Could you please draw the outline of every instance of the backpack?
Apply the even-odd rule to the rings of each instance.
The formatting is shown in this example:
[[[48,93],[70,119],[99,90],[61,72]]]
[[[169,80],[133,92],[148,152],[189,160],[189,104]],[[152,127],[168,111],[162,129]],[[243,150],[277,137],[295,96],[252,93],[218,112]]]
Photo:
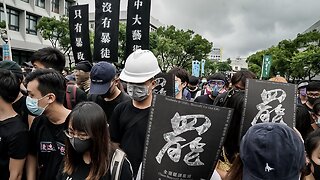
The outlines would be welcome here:
[[[72,110],[72,109],[76,104],[76,98],[77,86],[72,84],[68,84],[66,90],[66,104],[68,109]]]
[[[111,162],[110,168],[111,176],[111,180],[119,180],[121,176],[121,172],[123,163],[125,159],[125,154],[122,150],[118,149],[116,149],[113,155]]]

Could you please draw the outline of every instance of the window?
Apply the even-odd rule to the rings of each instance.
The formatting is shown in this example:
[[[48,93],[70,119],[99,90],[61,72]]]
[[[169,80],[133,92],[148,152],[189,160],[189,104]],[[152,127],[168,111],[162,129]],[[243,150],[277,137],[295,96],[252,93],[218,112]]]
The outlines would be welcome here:
[[[52,2],[52,10],[51,8],[52,12],[59,13],[59,0],[54,0],[50,1]]]
[[[35,0],[36,2],[36,6],[43,8],[45,8],[45,0]]]
[[[20,0],[27,3],[29,3],[29,0]]]
[[[69,7],[72,6],[72,3],[68,1],[65,1],[65,15],[67,15],[68,17],[69,13]]]
[[[37,31],[36,29],[38,17],[28,14],[26,16],[26,33],[28,34],[37,35]]]
[[[10,30],[19,31],[19,13],[21,12],[11,9],[7,8],[7,12],[8,24]],[[5,20],[4,12],[4,8],[2,7],[0,7],[0,20],[3,21]]]

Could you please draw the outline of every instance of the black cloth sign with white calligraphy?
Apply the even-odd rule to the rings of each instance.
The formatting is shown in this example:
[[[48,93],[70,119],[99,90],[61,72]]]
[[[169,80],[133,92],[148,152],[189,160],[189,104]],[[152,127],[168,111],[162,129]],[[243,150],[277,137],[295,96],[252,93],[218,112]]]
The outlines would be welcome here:
[[[154,93],[157,94],[168,96],[175,97],[174,90],[175,83],[174,74],[166,73],[159,73],[159,74],[155,76],[155,80],[157,84],[157,85],[154,89]]]
[[[95,0],[95,28],[94,51],[94,56],[93,60],[96,62],[103,61],[107,61],[111,63],[114,62],[118,62],[118,44],[119,24],[120,0]]]
[[[75,63],[77,63],[81,61],[87,61],[92,62],[92,56],[90,47],[89,28],[89,23],[88,10],[89,6],[87,5],[77,5],[75,6],[71,6],[69,9],[69,21],[70,37],[71,45],[75,61]]]
[[[150,16],[150,12],[151,0],[128,0],[127,16],[126,37],[126,57],[127,57],[133,52],[138,49],[148,50],[149,48],[149,36]]]
[[[246,83],[246,88],[244,110],[242,120],[241,132],[242,137],[250,127],[258,123],[270,122],[287,124],[290,127],[295,127],[296,98],[296,85],[288,83],[281,83],[269,81],[265,81],[250,79],[248,79]]]
[[[178,100],[172,97],[158,95],[154,95],[150,113],[142,165],[142,180],[160,179],[165,180],[179,179],[190,180],[209,179],[214,171],[225,137],[232,116],[233,110],[231,109],[206,105],[182,100]]]

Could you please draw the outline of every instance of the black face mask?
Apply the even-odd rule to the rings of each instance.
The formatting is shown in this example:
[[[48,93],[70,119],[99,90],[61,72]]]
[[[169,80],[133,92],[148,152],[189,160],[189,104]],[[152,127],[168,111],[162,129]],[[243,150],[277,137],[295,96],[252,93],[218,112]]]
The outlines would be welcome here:
[[[313,164],[314,170],[313,175],[316,180],[320,179],[320,165],[318,165],[312,160],[311,159],[312,166]]]
[[[308,97],[308,102],[309,102],[313,105],[316,100],[320,98],[316,98]]]
[[[112,91],[113,88],[111,84],[111,87],[109,89],[105,94],[101,95],[102,98],[109,98],[113,93],[113,89]]]
[[[81,140],[79,138],[75,138],[75,137],[73,138],[69,138],[70,143],[74,149],[77,153],[82,154],[88,150],[92,145],[92,141],[91,139]]]

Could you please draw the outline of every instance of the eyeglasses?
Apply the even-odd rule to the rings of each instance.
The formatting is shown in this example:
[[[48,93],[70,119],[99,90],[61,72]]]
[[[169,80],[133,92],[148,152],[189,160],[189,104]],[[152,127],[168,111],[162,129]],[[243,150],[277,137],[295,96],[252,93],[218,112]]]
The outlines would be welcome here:
[[[320,93],[313,93],[307,92],[307,96],[315,98],[319,98],[320,97]]]
[[[67,129],[69,130],[65,130],[63,131],[68,138],[74,138],[76,137],[81,140],[85,140],[90,139],[90,138],[91,137],[86,134],[78,134],[73,131],[74,130]]]
[[[210,80],[209,82],[208,80],[208,85],[212,87],[216,85],[220,86],[224,86],[225,84],[226,83],[222,80]]]

